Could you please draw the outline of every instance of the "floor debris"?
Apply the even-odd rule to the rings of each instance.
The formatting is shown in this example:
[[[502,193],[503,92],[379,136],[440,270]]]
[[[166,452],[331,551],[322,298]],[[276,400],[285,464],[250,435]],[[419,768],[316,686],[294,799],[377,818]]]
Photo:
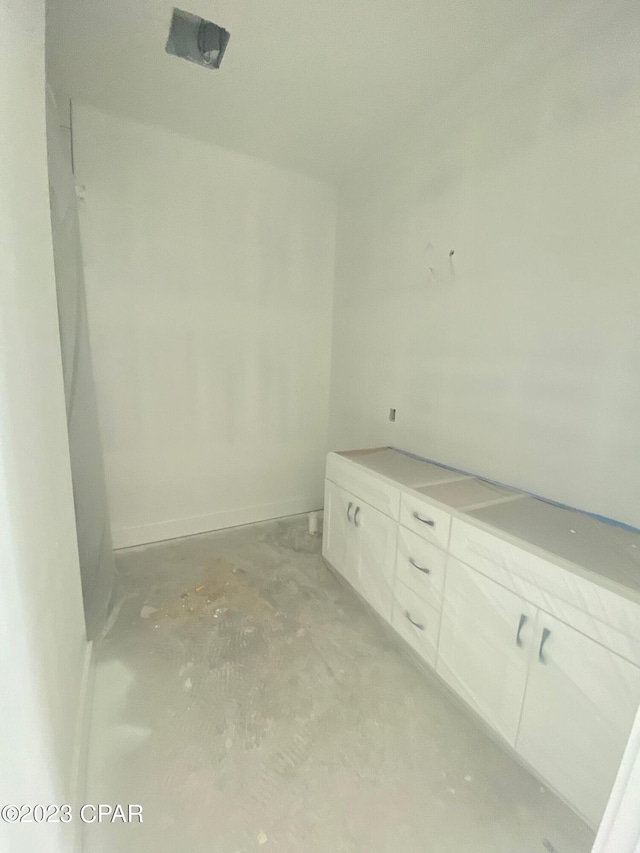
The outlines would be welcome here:
[[[554,838],[554,848],[565,853],[589,853],[594,835],[554,794],[538,795],[540,783],[489,738],[478,721],[448,694],[436,677],[417,670],[401,645],[322,562],[319,537],[307,537],[305,517],[250,526],[117,552],[116,616],[106,637],[96,642],[96,695],[110,697],[108,707],[93,709],[86,789],[87,803],[142,803],[145,822],[138,827],[94,824],[84,834],[84,853],[251,853],[261,846],[286,853],[497,853],[541,853],[541,839]]]

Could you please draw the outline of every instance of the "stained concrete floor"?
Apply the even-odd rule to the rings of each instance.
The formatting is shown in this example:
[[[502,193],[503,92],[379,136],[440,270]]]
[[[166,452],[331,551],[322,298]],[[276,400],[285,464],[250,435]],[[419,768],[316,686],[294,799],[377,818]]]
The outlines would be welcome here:
[[[85,802],[142,804],[144,824],[84,826],[84,853],[243,853],[256,850],[315,853],[585,853],[591,848],[592,834],[575,815],[489,737],[471,714],[455,702],[435,677],[418,670],[399,642],[327,568],[320,554],[320,538],[308,536],[305,518],[292,518],[119,552],[116,603],[103,636],[95,645],[97,665]]]

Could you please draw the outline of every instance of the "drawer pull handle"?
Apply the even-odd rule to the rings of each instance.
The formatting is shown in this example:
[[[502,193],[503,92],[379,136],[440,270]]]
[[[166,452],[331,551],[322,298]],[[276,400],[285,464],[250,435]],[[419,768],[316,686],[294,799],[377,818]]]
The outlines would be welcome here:
[[[406,619],[415,627],[422,631],[426,630],[424,624],[419,623],[413,620],[408,610],[405,610],[404,614]]]
[[[423,567],[419,565],[415,562],[413,558],[409,557],[409,563],[416,569],[421,572],[426,574],[430,574],[431,572],[430,568]]]
[[[543,653],[545,645],[551,633],[551,630],[545,627],[542,632],[541,640],[539,650],[539,655],[538,655],[540,663],[546,664],[546,660]]]
[[[516,643],[518,647],[522,647],[523,643],[521,637],[521,632],[524,626],[527,622],[528,618],[526,614],[521,614],[518,627],[516,638]]]
[[[348,505],[347,512],[347,517],[349,522],[353,521],[352,520],[351,515],[351,510],[353,506],[353,502],[350,501]]]
[[[413,511],[413,517],[417,520],[431,527],[435,527],[435,521],[431,519],[426,518],[422,516],[417,512]]]
[[[353,520],[356,527],[360,527],[358,520],[361,509],[359,505],[355,510]]]

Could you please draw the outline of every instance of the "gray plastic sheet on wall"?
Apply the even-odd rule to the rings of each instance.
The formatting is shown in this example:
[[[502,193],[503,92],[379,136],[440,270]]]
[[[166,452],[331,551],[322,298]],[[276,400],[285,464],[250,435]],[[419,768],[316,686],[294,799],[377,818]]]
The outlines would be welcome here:
[[[75,184],[71,164],[70,129],[61,125],[52,89],[47,86],[47,131],[52,232],[64,382],[79,556],[87,635],[92,640],[103,627],[110,601],[115,570],[112,547],[104,468],[91,355]]]

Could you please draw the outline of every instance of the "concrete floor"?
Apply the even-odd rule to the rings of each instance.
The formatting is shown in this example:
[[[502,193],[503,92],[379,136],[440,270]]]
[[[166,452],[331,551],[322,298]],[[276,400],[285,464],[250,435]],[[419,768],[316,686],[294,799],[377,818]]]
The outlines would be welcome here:
[[[587,853],[594,836],[575,815],[486,735],[473,716],[453,700],[436,678],[418,670],[400,643],[327,568],[320,554],[320,538],[307,535],[305,518],[272,522],[118,552],[117,602],[104,635],[95,645],[97,666],[85,803],[142,804],[143,825],[89,825],[84,828],[85,853],[243,853],[260,849],[305,853]]]

